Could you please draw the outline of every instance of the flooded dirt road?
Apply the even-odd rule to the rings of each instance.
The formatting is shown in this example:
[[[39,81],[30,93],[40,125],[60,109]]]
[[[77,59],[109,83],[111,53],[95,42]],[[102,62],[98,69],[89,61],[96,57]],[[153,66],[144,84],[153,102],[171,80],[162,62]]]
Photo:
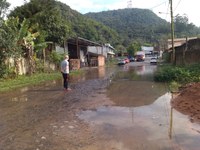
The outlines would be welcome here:
[[[134,62],[123,66],[116,66],[112,68],[92,68],[83,76],[72,79],[71,87],[73,90],[69,92],[64,92],[62,88],[62,81],[56,81],[51,83],[47,83],[39,86],[23,88],[15,91],[0,94],[0,150],[103,150],[101,149],[110,150],[198,150],[200,145],[200,125],[190,121],[188,117],[171,108],[170,101],[173,96],[169,93],[166,85],[153,82],[152,77],[156,66],[151,65],[147,62]]]

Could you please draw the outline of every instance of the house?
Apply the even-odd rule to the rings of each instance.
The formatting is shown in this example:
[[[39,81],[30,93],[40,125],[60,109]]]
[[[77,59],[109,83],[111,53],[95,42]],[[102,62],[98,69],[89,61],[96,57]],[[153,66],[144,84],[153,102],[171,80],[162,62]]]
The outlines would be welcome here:
[[[151,55],[153,53],[154,49],[154,47],[141,46],[141,50],[145,52],[145,55]]]
[[[70,62],[70,69],[75,70],[73,69],[78,69],[87,66],[104,66],[105,64],[105,60],[108,56],[110,52],[113,52],[110,49],[111,45],[108,49],[107,47],[109,46],[104,45],[79,37],[75,38],[72,38],[67,40],[64,45],[64,48],[58,48],[57,46],[56,51],[58,52],[67,53],[69,54]]]
[[[175,38],[174,41],[174,47],[176,47],[180,46],[186,42],[186,38]],[[168,49],[172,48],[172,40],[170,39],[169,38],[167,44],[168,42],[167,46],[168,44]],[[189,40],[196,39],[198,38],[196,37],[188,37],[187,39]]]
[[[107,43],[108,44],[106,44],[99,46],[90,46],[88,47],[88,51],[89,53],[93,53],[97,54],[102,55],[107,59],[114,57],[115,53],[114,54],[114,49],[111,45]]]
[[[97,46],[88,46],[88,52],[89,58],[93,58],[90,61],[90,66],[97,66],[98,63],[98,66],[104,66],[105,62],[106,61],[113,57],[114,57],[115,53],[114,52],[114,48],[109,44],[103,44],[105,45]],[[98,58],[95,58],[95,56],[98,56]],[[104,60],[101,58],[102,56],[104,59]]]
[[[179,65],[188,64],[193,64],[200,63],[200,38],[195,38],[197,39],[188,39],[188,41],[187,41],[181,45],[176,47],[175,48],[175,64]]]

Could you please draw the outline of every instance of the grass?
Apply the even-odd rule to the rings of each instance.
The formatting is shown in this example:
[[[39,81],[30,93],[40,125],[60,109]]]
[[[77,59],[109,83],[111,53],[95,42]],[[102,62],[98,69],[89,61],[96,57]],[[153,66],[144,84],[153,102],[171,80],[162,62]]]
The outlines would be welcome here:
[[[160,66],[156,72],[154,78],[155,81],[160,82],[165,82],[169,84],[169,86],[170,90],[175,92],[177,91],[179,87],[188,83],[195,82],[200,82],[200,64],[192,64],[194,65],[180,66],[174,66],[168,65]]]
[[[10,79],[0,79],[0,92],[4,92],[13,90],[19,88],[32,85],[37,85],[46,82],[54,80],[62,79],[62,76],[60,72],[52,72],[50,73],[41,73],[35,74],[31,76],[27,76],[23,75],[16,77],[18,78]],[[75,70],[70,72],[70,75],[75,76],[77,76],[85,72],[82,70]]]

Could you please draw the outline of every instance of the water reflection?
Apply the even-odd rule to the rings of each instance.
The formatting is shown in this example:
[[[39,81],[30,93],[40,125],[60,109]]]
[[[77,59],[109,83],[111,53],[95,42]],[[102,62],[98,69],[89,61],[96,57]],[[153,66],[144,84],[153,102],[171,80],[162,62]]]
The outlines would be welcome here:
[[[28,97],[26,96],[22,96],[18,97],[12,97],[11,100],[13,102],[27,102],[28,101]]]
[[[135,80],[139,81],[137,80],[144,81],[153,81],[153,74],[157,68],[157,66],[148,65],[143,63],[142,64],[134,65],[126,65],[122,66],[121,70],[117,71],[115,75],[115,80],[121,80],[119,79],[126,80]]]
[[[83,112],[79,114],[79,118],[93,124],[101,126],[104,130],[104,126],[106,126],[106,130],[101,132],[103,134],[107,132],[109,125],[111,130],[117,129],[117,135],[113,134],[113,138],[119,138],[116,136],[125,132],[133,133],[129,136],[125,136],[118,142],[126,142],[127,138],[136,139],[142,136],[143,140],[138,142],[137,144],[141,144],[145,141],[147,146],[153,144],[157,147],[149,148],[150,150],[163,149],[175,149],[180,150],[178,149],[193,150],[198,150],[199,146],[200,134],[199,135],[200,128],[198,124],[193,124],[189,121],[188,117],[174,110],[172,111],[170,103],[171,99],[171,93],[166,93],[158,98],[153,104],[149,105],[142,106],[136,107],[121,107],[117,106],[103,107],[99,107],[96,111],[88,110]]]
[[[167,123],[165,118],[162,116],[167,116],[163,112],[158,114],[157,112],[164,109],[162,108],[165,107],[165,102],[162,100],[166,100],[168,104],[171,97],[169,93],[166,93],[166,94],[158,98],[158,100],[153,104],[145,106],[133,107],[128,108],[128,107],[111,106],[107,107],[103,106],[98,108],[96,111],[92,110],[84,111],[79,115],[80,118],[88,121],[93,122],[96,124],[111,124],[115,126],[128,127],[132,126],[132,123],[136,124],[140,124],[144,126],[148,126],[149,125],[153,122],[158,124],[162,122],[163,125]],[[153,120],[150,123],[149,120]]]
[[[172,95],[167,90],[166,86],[163,84],[154,83],[152,79],[153,73],[156,69],[156,66],[141,65],[139,66],[125,66],[115,74],[113,80],[107,89],[106,95],[110,100],[114,102],[114,106],[104,107],[100,107],[95,110],[90,110],[84,111],[79,114],[79,118],[93,125],[98,126],[101,134],[109,137],[112,133],[112,139],[117,139],[117,143],[121,143],[127,148],[123,147],[122,149],[136,149],[141,150],[145,149],[152,150],[170,150],[174,149],[179,150],[199,150],[200,132],[200,125],[193,123],[191,123],[188,117],[178,112],[171,107],[171,103]],[[127,143],[127,141],[131,141],[136,144]]]
[[[157,66],[152,66],[148,65],[148,67],[144,65],[146,64],[141,64],[138,66],[126,66],[126,70],[122,69],[121,71],[116,72],[113,81],[109,86],[107,90],[107,94],[108,98],[112,101],[118,106],[135,107],[146,105],[148,105],[154,102],[157,98],[161,96],[167,92],[167,87],[163,84],[159,84],[152,81],[153,79],[153,72],[155,71],[156,67]]]
[[[166,93],[166,89],[164,85],[162,84],[158,84],[153,82],[145,81],[136,81],[122,80],[124,81],[116,82],[112,82],[108,88],[107,93],[108,98],[112,101],[118,106],[135,107],[146,105],[148,105],[152,103],[159,97],[165,93]]]
[[[153,74],[153,71],[154,73],[157,68],[157,66],[147,65],[143,64],[141,65],[140,65],[136,67],[135,68],[136,73],[139,75],[152,74]]]
[[[75,82],[80,82],[93,79],[102,79],[106,77],[112,76],[113,73],[116,68],[114,66],[114,68],[98,67],[96,68],[88,68],[85,72],[84,74],[77,75],[70,78],[70,82],[77,83]]]

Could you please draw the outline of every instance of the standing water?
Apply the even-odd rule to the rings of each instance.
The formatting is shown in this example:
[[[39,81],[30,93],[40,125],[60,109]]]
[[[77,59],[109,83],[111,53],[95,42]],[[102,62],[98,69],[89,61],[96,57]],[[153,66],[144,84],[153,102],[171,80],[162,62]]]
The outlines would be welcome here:
[[[188,117],[171,108],[170,102],[172,98],[172,96],[165,84],[157,83],[153,82],[153,74],[156,69],[156,66],[152,66],[144,63],[134,63],[136,62],[124,66],[120,66],[111,79],[111,84],[109,85],[105,94],[108,99],[115,104],[112,106],[102,106],[94,110],[89,110],[83,111],[79,114],[79,118],[87,122],[92,126],[95,126],[95,131],[101,133],[102,141],[99,142],[106,146],[101,148],[127,150],[199,150],[200,132],[200,126],[189,121]]]

